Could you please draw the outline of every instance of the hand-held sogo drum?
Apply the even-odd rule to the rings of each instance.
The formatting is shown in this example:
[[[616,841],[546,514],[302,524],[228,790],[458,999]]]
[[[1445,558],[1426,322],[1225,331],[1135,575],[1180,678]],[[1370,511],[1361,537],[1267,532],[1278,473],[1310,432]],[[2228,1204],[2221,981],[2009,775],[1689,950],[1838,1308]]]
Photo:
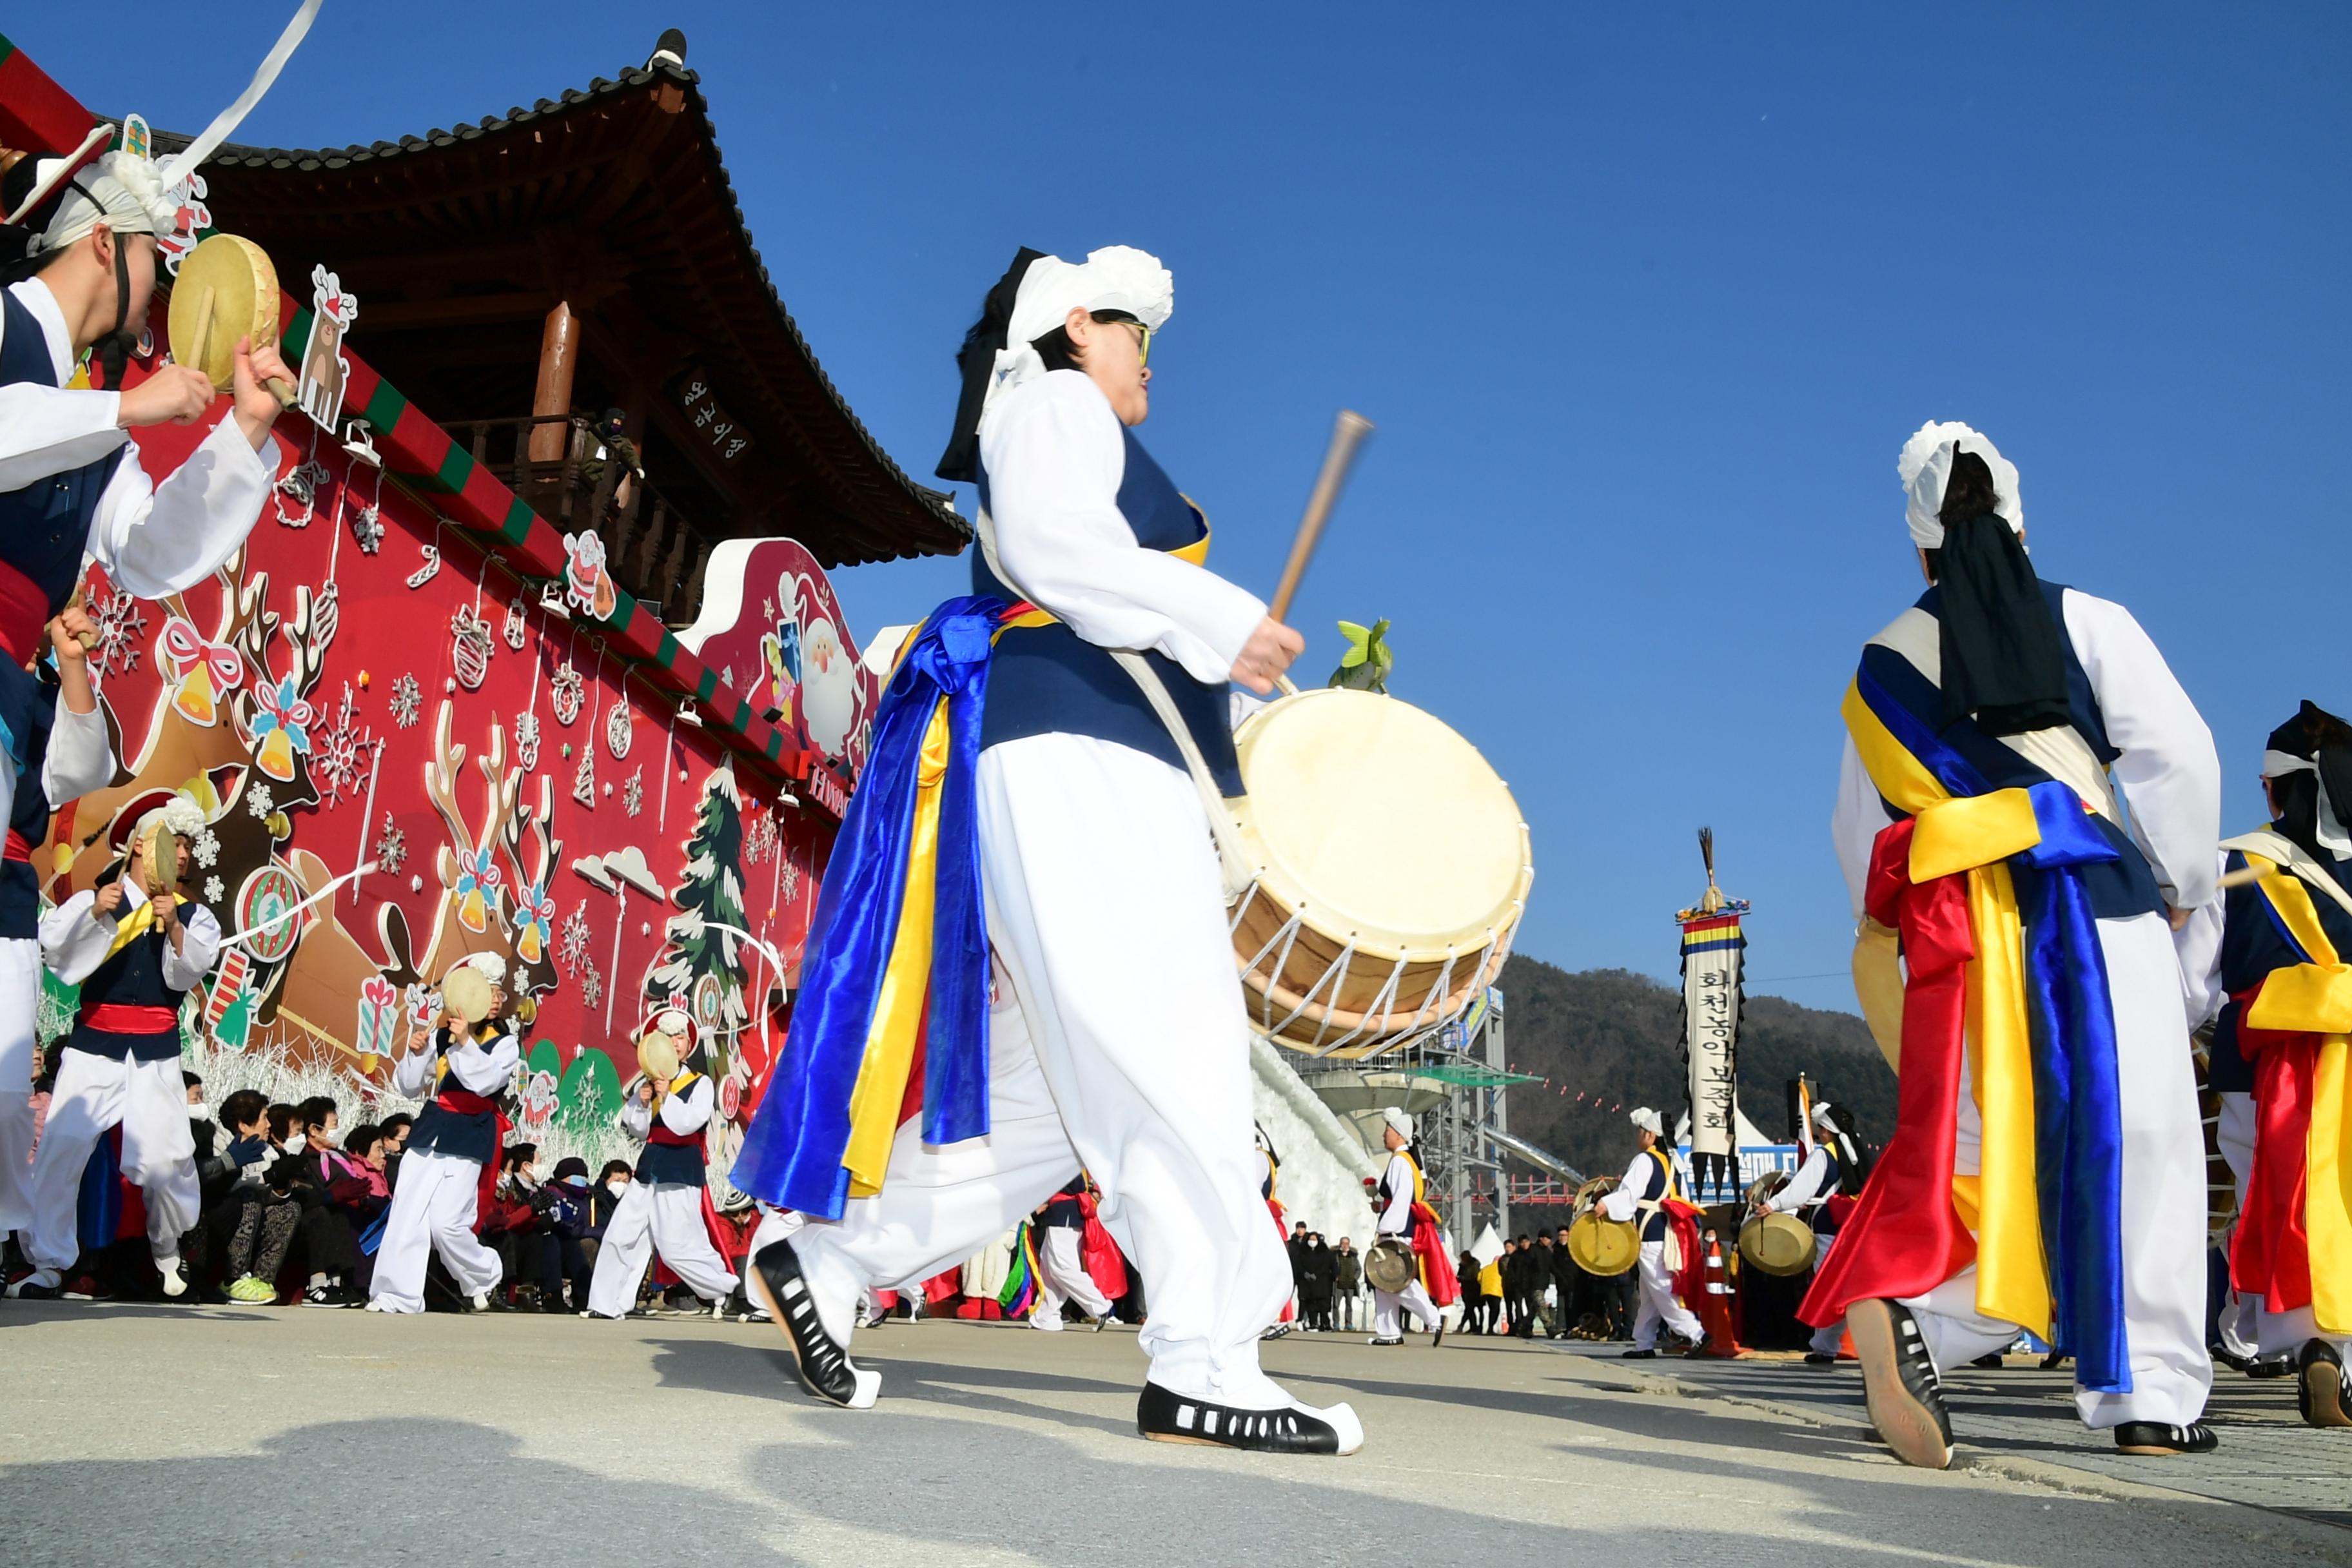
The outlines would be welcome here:
[[[1234,737],[1247,795],[1229,804],[1256,880],[1232,910],[1234,939],[1255,1026],[1279,1044],[1315,1053],[1357,1057],[1398,1047],[1456,1017],[1499,973],[1533,879],[1528,828],[1507,786],[1472,744],[1434,717],[1400,700],[1365,691],[1327,688],[1286,697],[1249,716]]]
[[[1586,1182],[1576,1195],[1568,1244],[1572,1261],[1588,1274],[1605,1277],[1622,1274],[1633,1268],[1640,1256],[1639,1226],[1633,1222],[1611,1220],[1599,1207],[1599,1199],[1617,1186],[1615,1178],[1599,1177]]]

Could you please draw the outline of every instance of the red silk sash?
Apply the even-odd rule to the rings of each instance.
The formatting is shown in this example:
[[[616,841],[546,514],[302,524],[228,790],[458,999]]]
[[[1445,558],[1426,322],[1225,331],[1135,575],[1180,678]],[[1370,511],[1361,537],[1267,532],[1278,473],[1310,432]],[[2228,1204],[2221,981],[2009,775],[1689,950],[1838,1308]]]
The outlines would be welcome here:
[[[2240,1004],[2238,1036],[2241,1053],[2253,1059],[2258,1122],[2253,1167],[2231,1256],[2231,1282],[2240,1291],[2263,1297],[2269,1310],[2281,1313],[2313,1304],[2309,1241],[2305,1221],[2307,1147],[2313,1112],[2318,1037],[2307,1033],[2252,1028],[2244,1020],[2263,987],[2258,984],[2232,998]]]
[[[5,647],[12,662],[21,667],[31,662],[38,650],[45,626],[52,616],[47,594],[18,569],[0,561],[0,647]]]
[[[1921,1296],[1966,1267],[1975,1258],[1975,1243],[1953,1206],[1957,1097],[1966,1090],[1962,1079],[1966,1015],[1966,966],[1974,954],[1965,871],[1915,884],[1909,871],[1913,818],[1889,826],[1875,840],[1866,881],[1865,908],[1871,918],[1899,931],[1908,976],[1905,991],[1897,1126],[1797,1314],[1816,1328],[1838,1321],[1853,1300]]]
[[[83,1005],[78,1018],[82,1026],[101,1033],[126,1035],[155,1034],[177,1029],[178,1009],[171,1006],[106,1003]]]
[[[4,847],[0,847],[0,860],[30,865],[32,846],[19,832],[12,828],[6,831]]]

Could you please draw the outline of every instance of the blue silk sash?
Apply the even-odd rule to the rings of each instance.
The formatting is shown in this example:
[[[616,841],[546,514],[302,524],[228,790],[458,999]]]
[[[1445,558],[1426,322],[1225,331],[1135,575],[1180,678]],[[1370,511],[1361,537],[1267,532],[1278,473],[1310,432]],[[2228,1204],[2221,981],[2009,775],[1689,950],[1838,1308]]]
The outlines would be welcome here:
[[[869,762],[846,812],[820,891],[785,1046],[730,1174],[735,1186],[766,1202],[823,1219],[840,1219],[848,1198],[877,1191],[917,1051],[923,1069],[921,1131],[926,1143],[951,1143],[988,1133],[988,950],[978,847],[975,778],[993,633],[1006,607],[999,598],[968,595],[943,603],[909,640],[877,709]]]

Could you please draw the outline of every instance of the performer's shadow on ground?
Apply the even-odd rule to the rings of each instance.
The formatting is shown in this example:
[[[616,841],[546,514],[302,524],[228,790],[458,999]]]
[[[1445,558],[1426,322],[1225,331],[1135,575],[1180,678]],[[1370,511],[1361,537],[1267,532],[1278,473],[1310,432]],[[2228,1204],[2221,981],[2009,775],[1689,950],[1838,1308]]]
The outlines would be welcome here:
[[[883,1373],[883,1398],[986,1409],[1123,1435],[1136,1432],[1131,1414],[1123,1419],[1043,1405],[1034,1398],[1000,1397],[975,1392],[975,1386],[1039,1395],[1116,1396],[1131,1411],[1139,1384],[983,1366],[926,1363],[894,1357],[860,1357]],[[800,1384],[790,1355],[779,1342],[758,1344],[711,1339],[648,1341],[655,1352],[654,1370],[664,1385],[776,1400],[824,1408]]]

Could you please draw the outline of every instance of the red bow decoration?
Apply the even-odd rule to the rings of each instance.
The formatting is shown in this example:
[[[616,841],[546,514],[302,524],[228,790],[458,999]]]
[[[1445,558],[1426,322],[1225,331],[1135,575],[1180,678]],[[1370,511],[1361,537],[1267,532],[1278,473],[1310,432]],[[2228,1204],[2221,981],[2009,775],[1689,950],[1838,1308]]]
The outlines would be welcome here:
[[[205,641],[190,622],[175,615],[167,619],[163,632],[163,650],[182,677],[199,664],[208,668],[216,688],[226,690],[242,682],[243,657],[228,645]]]

